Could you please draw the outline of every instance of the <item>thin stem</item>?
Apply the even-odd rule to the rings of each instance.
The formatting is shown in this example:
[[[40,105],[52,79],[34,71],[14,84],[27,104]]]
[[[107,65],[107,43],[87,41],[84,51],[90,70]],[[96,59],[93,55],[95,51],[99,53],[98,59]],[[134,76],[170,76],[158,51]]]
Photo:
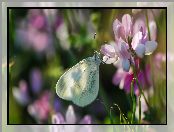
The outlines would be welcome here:
[[[150,41],[151,39],[150,29],[149,26],[149,22],[147,10],[146,11],[145,15],[146,13],[146,22],[148,30],[148,35]]]
[[[112,118],[112,111],[113,107],[110,107],[109,113],[110,115],[111,124],[115,123],[114,122]]]
[[[145,96],[141,86],[137,78],[136,77],[136,82],[140,91],[144,98],[146,103],[150,109],[150,106]]]
[[[141,124],[141,94],[138,99],[139,101],[139,124]]]
[[[134,83],[134,77],[131,83],[131,92],[132,106],[132,111],[131,124],[133,124],[134,119],[135,115],[136,105],[136,103],[134,95],[134,85],[133,87]]]
[[[121,110],[119,106],[118,106],[119,105],[114,103],[114,106],[117,106],[117,107],[120,112],[120,120],[121,122],[123,118],[123,122],[127,122],[125,123],[130,124],[128,120]]]
[[[137,73],[135,68],[133,64],[134,77],[138,86],[138,88],[140,92],[143,96],[148,107],[150,108],[150,106],[145,96],[142,88],[138,80]]]

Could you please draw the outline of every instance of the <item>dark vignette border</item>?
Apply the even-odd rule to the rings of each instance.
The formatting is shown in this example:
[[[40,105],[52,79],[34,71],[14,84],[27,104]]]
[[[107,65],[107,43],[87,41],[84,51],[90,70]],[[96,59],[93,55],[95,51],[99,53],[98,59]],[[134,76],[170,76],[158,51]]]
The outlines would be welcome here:
[[[7,125],[167,125],[167,7],[7,7]],[[166,123],[164,124],[17,124],[13,123],[9,124],[9,34],[10,36],[9,27],[9,10],[11,9],[165,9],[166,11]]]

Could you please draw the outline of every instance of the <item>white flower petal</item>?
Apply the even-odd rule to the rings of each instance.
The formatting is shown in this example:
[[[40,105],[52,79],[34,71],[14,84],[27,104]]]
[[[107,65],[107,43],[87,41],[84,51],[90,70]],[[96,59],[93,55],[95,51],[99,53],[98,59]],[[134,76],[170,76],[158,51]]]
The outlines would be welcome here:
[[[65,122],[63,116],[59,113],[55,114],[52,116],[52,124],[63,124]]]
[[[125,14],[122,18],[122,24],[124,27],[126,35],[127,36],[131,33],[132,27],[132,19],[130,15],[129,14]]]
[[[58,117],[56,116],[58,115],[53,115],[52,118],[52,123],[55,124],[60,124],[60,121]]]
[[[123,59],[122,62],[122,66],[124,71],[128,72],[130,68],[130,63],[128,59]]]
[[[116,63],[117,59],[118,61],[118,57],[111,58],[107,56],[104,56],[103,58],[103,62],[105,62],[107,64],[111,64],[114,63],[112,64]]]
[[[76,120],[76,119],[74,111],[73,106],[70,105],[67,110],[66,115],[66,122],[69,124],[75,124]]]
[[[106,45],[102,45],[101,48],[101,53],[108,56],[113,57],[115,54],[115,49],[113,45],[112,45],[104,44]]]
[[[157,27],[155,21],[151,21],[150,20],[149,25],[150,30],[151,40],[156,40],[157,31]]]
[[[135,51],[138,57],[143,58],[145,53],[145,46],[142,44],[138,44],[136,48],[135,47]]]
[[[137,47],[141,40],[143,36],[142,37],[142,32],[138,31],[140,32],[137,32],[134,36],[132,40],[132,43],[131,44],[133,49],[135,50],[136,46]]]
[[[155,41],[147,41],[145,44],[145,55],[149,55],[152,54],[157,47],[157,42]]]

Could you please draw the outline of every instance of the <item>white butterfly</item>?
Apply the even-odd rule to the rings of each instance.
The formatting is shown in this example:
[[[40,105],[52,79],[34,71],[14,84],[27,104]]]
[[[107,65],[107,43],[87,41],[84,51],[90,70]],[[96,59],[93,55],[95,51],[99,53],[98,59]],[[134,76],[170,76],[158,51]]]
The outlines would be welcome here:
[[[89,57],[81,61],[64,73],[59,79],[56,85],[56,92],[59,97],[63,99],[71,101],[75,104],[79,106],[83,107],[93,102],[96,98],[98,94],[99,88],[99,66],[101,62],[98,51],[97,53],[96,51],[93,57]]]

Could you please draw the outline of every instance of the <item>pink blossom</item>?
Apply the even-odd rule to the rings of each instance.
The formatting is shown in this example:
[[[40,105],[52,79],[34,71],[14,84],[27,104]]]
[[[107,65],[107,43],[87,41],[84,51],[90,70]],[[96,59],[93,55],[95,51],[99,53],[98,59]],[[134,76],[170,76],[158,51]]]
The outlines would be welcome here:
[[[121,61],[123,69],[126,71],[129,71],[130,66],[130,62],[129,59],[131,58],[131,54],[128,51],[129,47],[127,43],[126,43],[120,39],[117,44],[112,44],[110,45],[106,44],[101,47],[101,53],[104,54],[103,61],[107,64],[109,64],[113,63],[113,64],[117,63],[118,58]]]
[[[38,122],[41,122],[47,120],[50,110],[50,106],[49,102],[50,98],[50,94],[49,92],[45,92],[41,97],[32,104],[31,103],[28,107],[28,110],[29,114],[35,118]]]
[[[13,95],[17,102],[22,105],[27,105],[30,101],[29,93],[28,88],[27,82],[25,80],[21,80],[19,83],[19,89],[18,87],[14,87],[12,90]]]
[[[29,22],[27,23],[34,28],[38,29],[39,30],[43,29],[42,30],[47,26],[47,21],[45,16],[42,10],[38,9],[31,9],[28,11],[27,18]]]
[[[121,37],[124,41],[128,42],[127,41],[128,37],[132,35],[132,19],[130,15],[129,14],[125,14],[122,18],[122,22],[120,22],[117,18],[113,23],[113,29],[115,36],[116,43]]]
[[[157,42],[154,40],[148,40],[148,38],[147,27],[146,29],[144,24],[143,26],[144,23],[139,23],[141,24],[140,27],[136,27],[135,25],[136,30],[135,29],[134,35],[132,32],[133,28],[131,15],[125,14],[122,18],[122,23],[118,20],[116,19],[113,24],[113,30],[115,35],[115,39],[116,43],[115,44],[113,43],[109,45],[107,44],[101,46],[101,50],[102,54],[104,54],[103,60],[106,64],[110,64],[112,63],[115,65],[117,62],[117,60],[120,60],[122,65],[123,70],[128,72],[130,68],[132,62],[132,64],[134,64],[134,60],[136,57],[143,58],[145,54],[146,55],[149,55],[153,53],[153,52],[157,47]],[[151,31],[154,31],[156,29],[153,25],[151,29]],[[156,34],[156,32],[151,32],[154,34]],[[156,39],[156,37],[152,38],[155,39]],[[136,31],[137,30],[138,28],[138,31]]]
[[[129,94],[130,90],[131,83],[134,77],[134,75],[133,71],[130,70],[129,72],[126,72],[119,68],[115,74],[114,74],[112,82],[114,82],[112,83],[116,85],[120,84],[120,88],[122,89],[122,88],[124,89],[127,94],[128,92]],[[137,75],[138,79],[138,80],[141,84],[144,87],[142,88],[149,87],[152,85],[150,70],[150,66],[148,65],[147,64],[144,70],[138,71]],[[139,95],[139,90],[137,85],[135,81],[134,82],[134,90],[136,95]]]
[[[65,119],[61,113],[57,113],[52,116],[52,123],[55,124],[75,124],[77,121],[74,110],[73,106],[69,105],[67,111],[66,112]],[[91,124],[91,117],[88,115],[87,115],[78,123],[87,124]]]

